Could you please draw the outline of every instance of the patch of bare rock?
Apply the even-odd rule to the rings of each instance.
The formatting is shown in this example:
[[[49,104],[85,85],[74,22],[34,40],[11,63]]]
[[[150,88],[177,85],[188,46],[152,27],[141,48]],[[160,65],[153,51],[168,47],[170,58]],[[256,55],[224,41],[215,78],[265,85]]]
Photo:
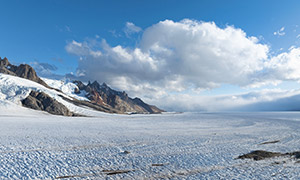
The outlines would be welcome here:
[[[23,100],[22,101],[22,105],[29,108],[37,110],[45,111],[51,114],[57,115],[70,116],[78,116],[78,115],[72,112],[65,106],[59,102],[52,98],[48,95],[46,93],[42,92],[31,91],[31,93]]]
[[[300,151],[291,152],[287,153],[273,152],[266,151],[262,150],[257,150],[237,157],[237,159],[252,159],[257,161],[260,160],[271,158],[283,156],[288,156],[293,157],[297,159],[299,159],[300,157]]]

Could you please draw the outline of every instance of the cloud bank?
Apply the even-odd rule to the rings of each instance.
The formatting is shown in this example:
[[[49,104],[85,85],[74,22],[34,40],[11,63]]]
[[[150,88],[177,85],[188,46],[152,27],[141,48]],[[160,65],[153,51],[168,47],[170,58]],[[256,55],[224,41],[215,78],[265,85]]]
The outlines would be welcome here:
[[[156,104],[162,100],[171,104],[180,104],[184,105],[191,104],[197,100],[192,94],[196,94],[205,89],[217,88],[223,84],[230,84],[242,87],[256,87],[268,84],[276,84],[286,80],[300,81],[300,48],[292,48],[287,52],[271,57],[268,46],[259,42],[258,38],[247,35],[243,30],[230,26],[223,28],[218,27],[214,22],[202,22],[186,19],[178,22],[170,20],[162,21],[149,27],[144,30],[140,41],[136,47],[110,46],[104,39],[100,42],[96,40],[79,42],[74,40],[66,45],[66,51],[71,54],[78,56],[78,61],[77,76],[84,80],[96,80],[102,82],[106,82],[115,88],[128,91],[130,95],[143,97]],[[128,33],[134,33],[142,31],[132,23],[127,23],[126,26]],[[197,96],[200,101],[204,102],[213,100],[205,97]],[[195,107],[202,109],[200,104],[196,103],[189,108],[180,108],[183,109],[192,109]]]
[[[160,107],[167,109],[170,111],[228,111],[285,111],[300,110],[300,89],[296,90],[269,89],[268,89],[264,89],[264,90],[232,95],[207,96],[203,96],[187,94],[173,94],[166,96],[162,97],[159,101],[155,99],[147,99],[150,103],[154,103]]]

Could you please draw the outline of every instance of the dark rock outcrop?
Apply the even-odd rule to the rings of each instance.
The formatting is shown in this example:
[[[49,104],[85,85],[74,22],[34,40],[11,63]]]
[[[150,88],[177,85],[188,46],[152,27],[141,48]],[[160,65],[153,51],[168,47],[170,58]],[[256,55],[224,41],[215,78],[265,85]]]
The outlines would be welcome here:
[[[28,97],[27,97],[23,100],[22,101],[22,105],[24,106],[32,109],[45,111],[51,114],[57,115],[70,116],[77,116],[76,114],[72,113],[69,109],[59,102],[52,98],[48,95],[46,93],[42,92],[31,91],[31,92]]]
[[[276,152],[271,152],[260,150],[256,150],[258,151],[253,151],[247,154],[242,155],[237,158],[240,159],[247,159],[262,160],[266,158],[270,158],[280,156],[283,154]]]
[[[290,156],[295,158],[298,159],[300,158],[300,151],[291,152],[285,153],[276,152],[272,152],[261,150],[257,150],[237,157],[237,159],[252,159],[257,161],[260,160],[276,157],[283,156]]]
[[[127,112],[136,113],[159,113],[164,112],[164,111],[154,106],[144,103],[141,99],[137,98],[131,99],[133,98],[128,97],[127,93],[123,91],[124,92],[114,90],[110,88],[107,84],[103,83],[101,86],[96,80],[92,83],[89,82],[86,86],[80,81],[74,81],[74,82],[78,87],[79,91],[86,91],[87,95],[85,96],[94,104],[95,104],[108,107],[109,108],[123,113]]]
[[[10,65],[10,64],[7,58],[6,57],[3,59],[2,60],[0,56],[0,67],[4,67],[3,66],[5,67],[9,65]]]
[[[8,74],[31,80],[40,84],[46,87],[49,87],[43,80],[38,77],[35,71],[32,67],[27,64],[22,64],[18,66],[17,66],[10,64],[10,63],[6,57],[3,59],[0,58],[0,73]]]

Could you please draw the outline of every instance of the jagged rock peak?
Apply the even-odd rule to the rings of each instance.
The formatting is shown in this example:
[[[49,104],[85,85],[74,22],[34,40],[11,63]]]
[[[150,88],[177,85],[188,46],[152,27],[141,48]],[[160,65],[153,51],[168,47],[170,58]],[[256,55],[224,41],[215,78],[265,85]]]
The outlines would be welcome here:
[[[83,90],[87,92],[86,97],[93,103],[100,105],[104,105],[110,108],[124,113],[128,112],[137,113],[160,113],[164,111],[154,106],[149,105],[143,102],[141,99],[137,98],[133,99],[127,96],[129,95],[124,91],[117,91],[112,89],[105,83],[104,82],[101,86],[96,80],[92,83],[90,82],[89,81],[87,85],[85,85],[80,81],[74,81],[74,82],[78,87],[79,90]],[[76,90],[78,94],[78,92],[80,91]]]
[[[10,65],[10,63],[6,57],[3,58],[5,59],[1,59],[1,56],[0,58],[0,66],[3,67],[1,66],[6,66]]]
[[[128,97],[128,94],[124,91],[122,91],[121,95],[125,97]]]
[[[77,80],[72,82],[77,85],[79,89],[80,90],[84,90],[85,89],[85,85],[80,81]]]
[[[144,103],[143,102],[140,98],[136,97],[133,99],[133,101],[138,102],[142,103],[140,102]]]
[[[104,82],[103,84],[102,82],[102,87],[108,87],[108,85]]]
[[[15,73],[18,75],[16,76],[22,77],[27,79],[36,80],[38,79],[37,75],[34,69],[30,66],[26,64],[22,64],[18,66]]]
[[[35,71],[30,65],[26,64],[22,64],[18,66],[17,66],[10,64],[10,63],[6,57],[3,59],[0,58],[0,73],[2,73],[16,76],[34,81],[45,86],[46,87],[48,87],[48,85],[42,80],[38,77]]]
[[[100,89],[100,84],[96,81],[94,81],[91,85],[90,83],[90,87],[97,89],[97,90]]]

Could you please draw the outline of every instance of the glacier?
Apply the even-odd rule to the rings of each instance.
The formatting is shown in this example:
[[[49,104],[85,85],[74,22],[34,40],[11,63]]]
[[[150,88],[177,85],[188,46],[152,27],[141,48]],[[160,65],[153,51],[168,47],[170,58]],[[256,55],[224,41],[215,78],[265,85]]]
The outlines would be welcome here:
[[[283,157],[262,160],[260,161],[235,159],[240,155],[257,149],[278,152],[289,152],[299,150],[300,138],[300,113],[296,112],[225,113],[168,113],[156,115],[119,115],[103,113],[93,117],[63,117],[29,110],[24,117],[21,113],[11,114],[0,112],[0,179],[62,179],[66,178],[81,179],[297,179],[300,175],[300,164],[298,159]],[[261,143],[276,140],[280,142],[272,144],[263,144]]]
[[[288,157],[278,157],[259,161],[235,159],[241,155],[256,150],[261,150],[285,153],[300,150],[300,112],[222,112],[176,113],[121,115],[98,112],[88,108],[73,105],[63,100],[61,96],[81,99],[85,97],[73,94],[74,86],[72,82],[46,79],[42,79],[63,92],[52,90],[32,81],[10,75],[0,74],[0,179],[300,179],[300,159]],[[31,90],[42,91],[62,103],[74,112],[86,115],[86,117],[67,117],[52,115],[45,112],[29,109],[21,106],[20,101],[28,95]]]

